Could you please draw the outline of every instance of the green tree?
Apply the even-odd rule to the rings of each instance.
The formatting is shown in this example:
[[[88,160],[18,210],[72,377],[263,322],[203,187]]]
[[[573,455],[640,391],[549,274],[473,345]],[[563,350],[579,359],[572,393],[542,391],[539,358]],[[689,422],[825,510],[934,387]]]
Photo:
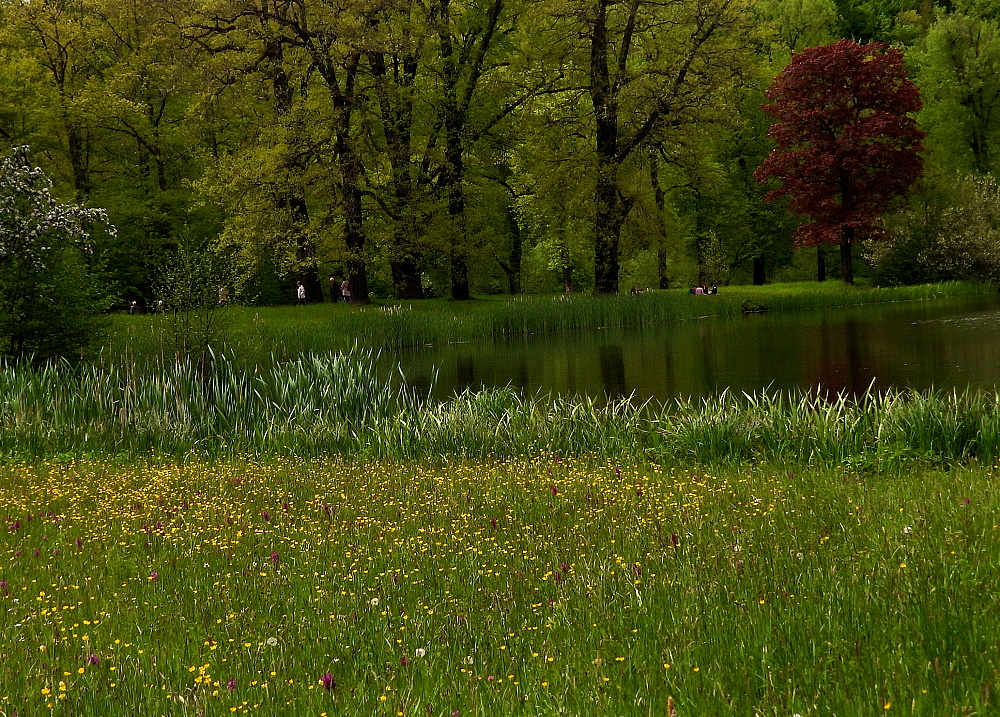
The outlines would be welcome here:
[[[982,174],[995,170],[995,146],[1000,127],[1000,27],[996,20],[955,13],[941,17],[931,26],[925,38],[925,51],[914,53],[920,69],[918,78],[922,94],[927,104],[921,116],[931,137],[943,147],[955,168],[971,168]]]
[[[567,85],[585,89],[590,102],[587,133],[592,140],[595,293],[618,293],[621,231],[637,197],[629,188],[638,184],[631,179],[641,173],[641,150],[653,137],[661,139],[683,126],[720,120],[732,106],[737,91],[754,68],[746,39],[754,35],[747,6],[737,0],[688,0],[670,4],[641,0],[578,0],[552,3],[553,30],[567,41],[566,57],[575,63]]]

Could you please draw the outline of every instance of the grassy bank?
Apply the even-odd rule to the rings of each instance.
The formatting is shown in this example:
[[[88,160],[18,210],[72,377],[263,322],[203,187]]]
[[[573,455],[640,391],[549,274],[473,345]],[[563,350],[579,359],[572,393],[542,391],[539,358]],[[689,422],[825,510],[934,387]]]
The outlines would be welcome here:
[[[707,465],[784,461],[829,466],[903,465],[915,461],[939,465],[995,461],[1000,455],[1000,411],[996,394],[892,391],[849,400],[773,392],[747,396],[726,393],[703,400],[677,400],[661,406],[636,406],[624,400],[601,405],[583,398],[526,397],[511,389],[485,390],[437,402],[413,394],[401,381],[385,382],[366,353],[309,357],[248,373],[222,362],[207,380],[189,367],[168,367],[156,373],[97,367],[55,367],[38,371],[0,367],[0,454],[36,459],[54,455],[93,456],[197,455],[227,457],[251,453],[308,457],[338,455],[398,459],[473,457],[516,458],[537,455],[616,457],[631,460],[678,461]]]
[[[996,289],[987,285],[957,282],[913,287],[877,289],[845,286],[836,282],[724,288],[718,296],[693,296],[684,291],[657,291],[635,296],[598,297],[581,295],[506,297],[460,302],[437,300],[392,303],[359,308],[330,303],[299,307],[226,308],[215,348],[245,363],[265,364],[315,353],[349,350],[353,348],[389,349],[503,336],[598,327],[617,327],[695,319],[707,316],[734,316],[748,307],[780,311],[803,311],[871,303],[922,300],[974,294],[994,294]],[[104,362],[170,363],[173,359],[170,317],[116,315],[114,321],[112,342],[105,353]]]
[[[534,459],[437,463],[258,461],[122,464],[97,461],[0,466],[0,500],[8,520],[0,537],[0,601],[5,658],[0,663],[0,710],[6,714],[171,715],[663,715],[671,697],[679,715],[990,714],[997,706],[999,612],[991,608],[1000,563],[994,471],[905,472],[866,480],[842,471],[779,469],[693,471],[609,461]]]

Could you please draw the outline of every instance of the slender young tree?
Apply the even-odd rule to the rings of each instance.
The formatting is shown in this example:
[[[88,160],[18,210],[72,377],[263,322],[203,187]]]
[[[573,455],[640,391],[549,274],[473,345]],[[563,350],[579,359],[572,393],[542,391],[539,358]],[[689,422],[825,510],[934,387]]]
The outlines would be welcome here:
[[[763,106],[775,120],[768,134],[777,145],[755,174],[760,182],[777,179],[781,185],[767,195],[771,198],[789,196],[791,211],[810,219],[795,230],[800,244],[839,244],[842,279],[846,283],[853,284],[852,246],[856,242],[879,234],[878,219],[892,198],[904,194],[922,173],[922,132],[911,115],[922,107],[918,88],[907,78],[902,52],[879,42],[863,46],[847,39],[800,52],[774,81],[766,95],[771,103]]]

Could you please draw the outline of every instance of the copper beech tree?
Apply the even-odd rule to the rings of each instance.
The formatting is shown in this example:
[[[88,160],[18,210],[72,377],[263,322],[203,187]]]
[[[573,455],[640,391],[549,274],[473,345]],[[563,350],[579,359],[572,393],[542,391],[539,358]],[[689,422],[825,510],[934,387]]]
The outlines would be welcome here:
[[[841,279],[853,284],[852,249],[854,242],[874,237],[881,231],[877,220],[892,198],[904,194],[922,173],[922,132],[911,115],[922,107],[918,88],[907,78],[902,52],[882,43],[860,45],[847,39],[801,51],[773,82],[766,95],[770,103],[762,106],[775,120],[768,133],[777,145],[755,173],[759,182],[777,178],[781,185],[767,195],[769,200],[787,195],[791,212],[808,218],[795,232],[798,244],[840,244]]]

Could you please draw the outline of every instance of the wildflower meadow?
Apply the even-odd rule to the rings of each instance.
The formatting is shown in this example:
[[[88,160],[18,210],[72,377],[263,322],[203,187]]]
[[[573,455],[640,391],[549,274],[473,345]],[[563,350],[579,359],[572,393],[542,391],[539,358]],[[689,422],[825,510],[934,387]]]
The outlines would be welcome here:
[[[993,467],[912,470],[885,474],[834,468],[796,470],[757,466],[712,470],[541,453],[510,460],[366,461],[262,457],[206,461],[68,459],[3,464],[0,499],[5,511],[0,560],[0,605],[3,609],[0,712],[6,715],[638,715],[677,715],[988,714],[995,708],[1000,614],[996,608],[998,546]]]

